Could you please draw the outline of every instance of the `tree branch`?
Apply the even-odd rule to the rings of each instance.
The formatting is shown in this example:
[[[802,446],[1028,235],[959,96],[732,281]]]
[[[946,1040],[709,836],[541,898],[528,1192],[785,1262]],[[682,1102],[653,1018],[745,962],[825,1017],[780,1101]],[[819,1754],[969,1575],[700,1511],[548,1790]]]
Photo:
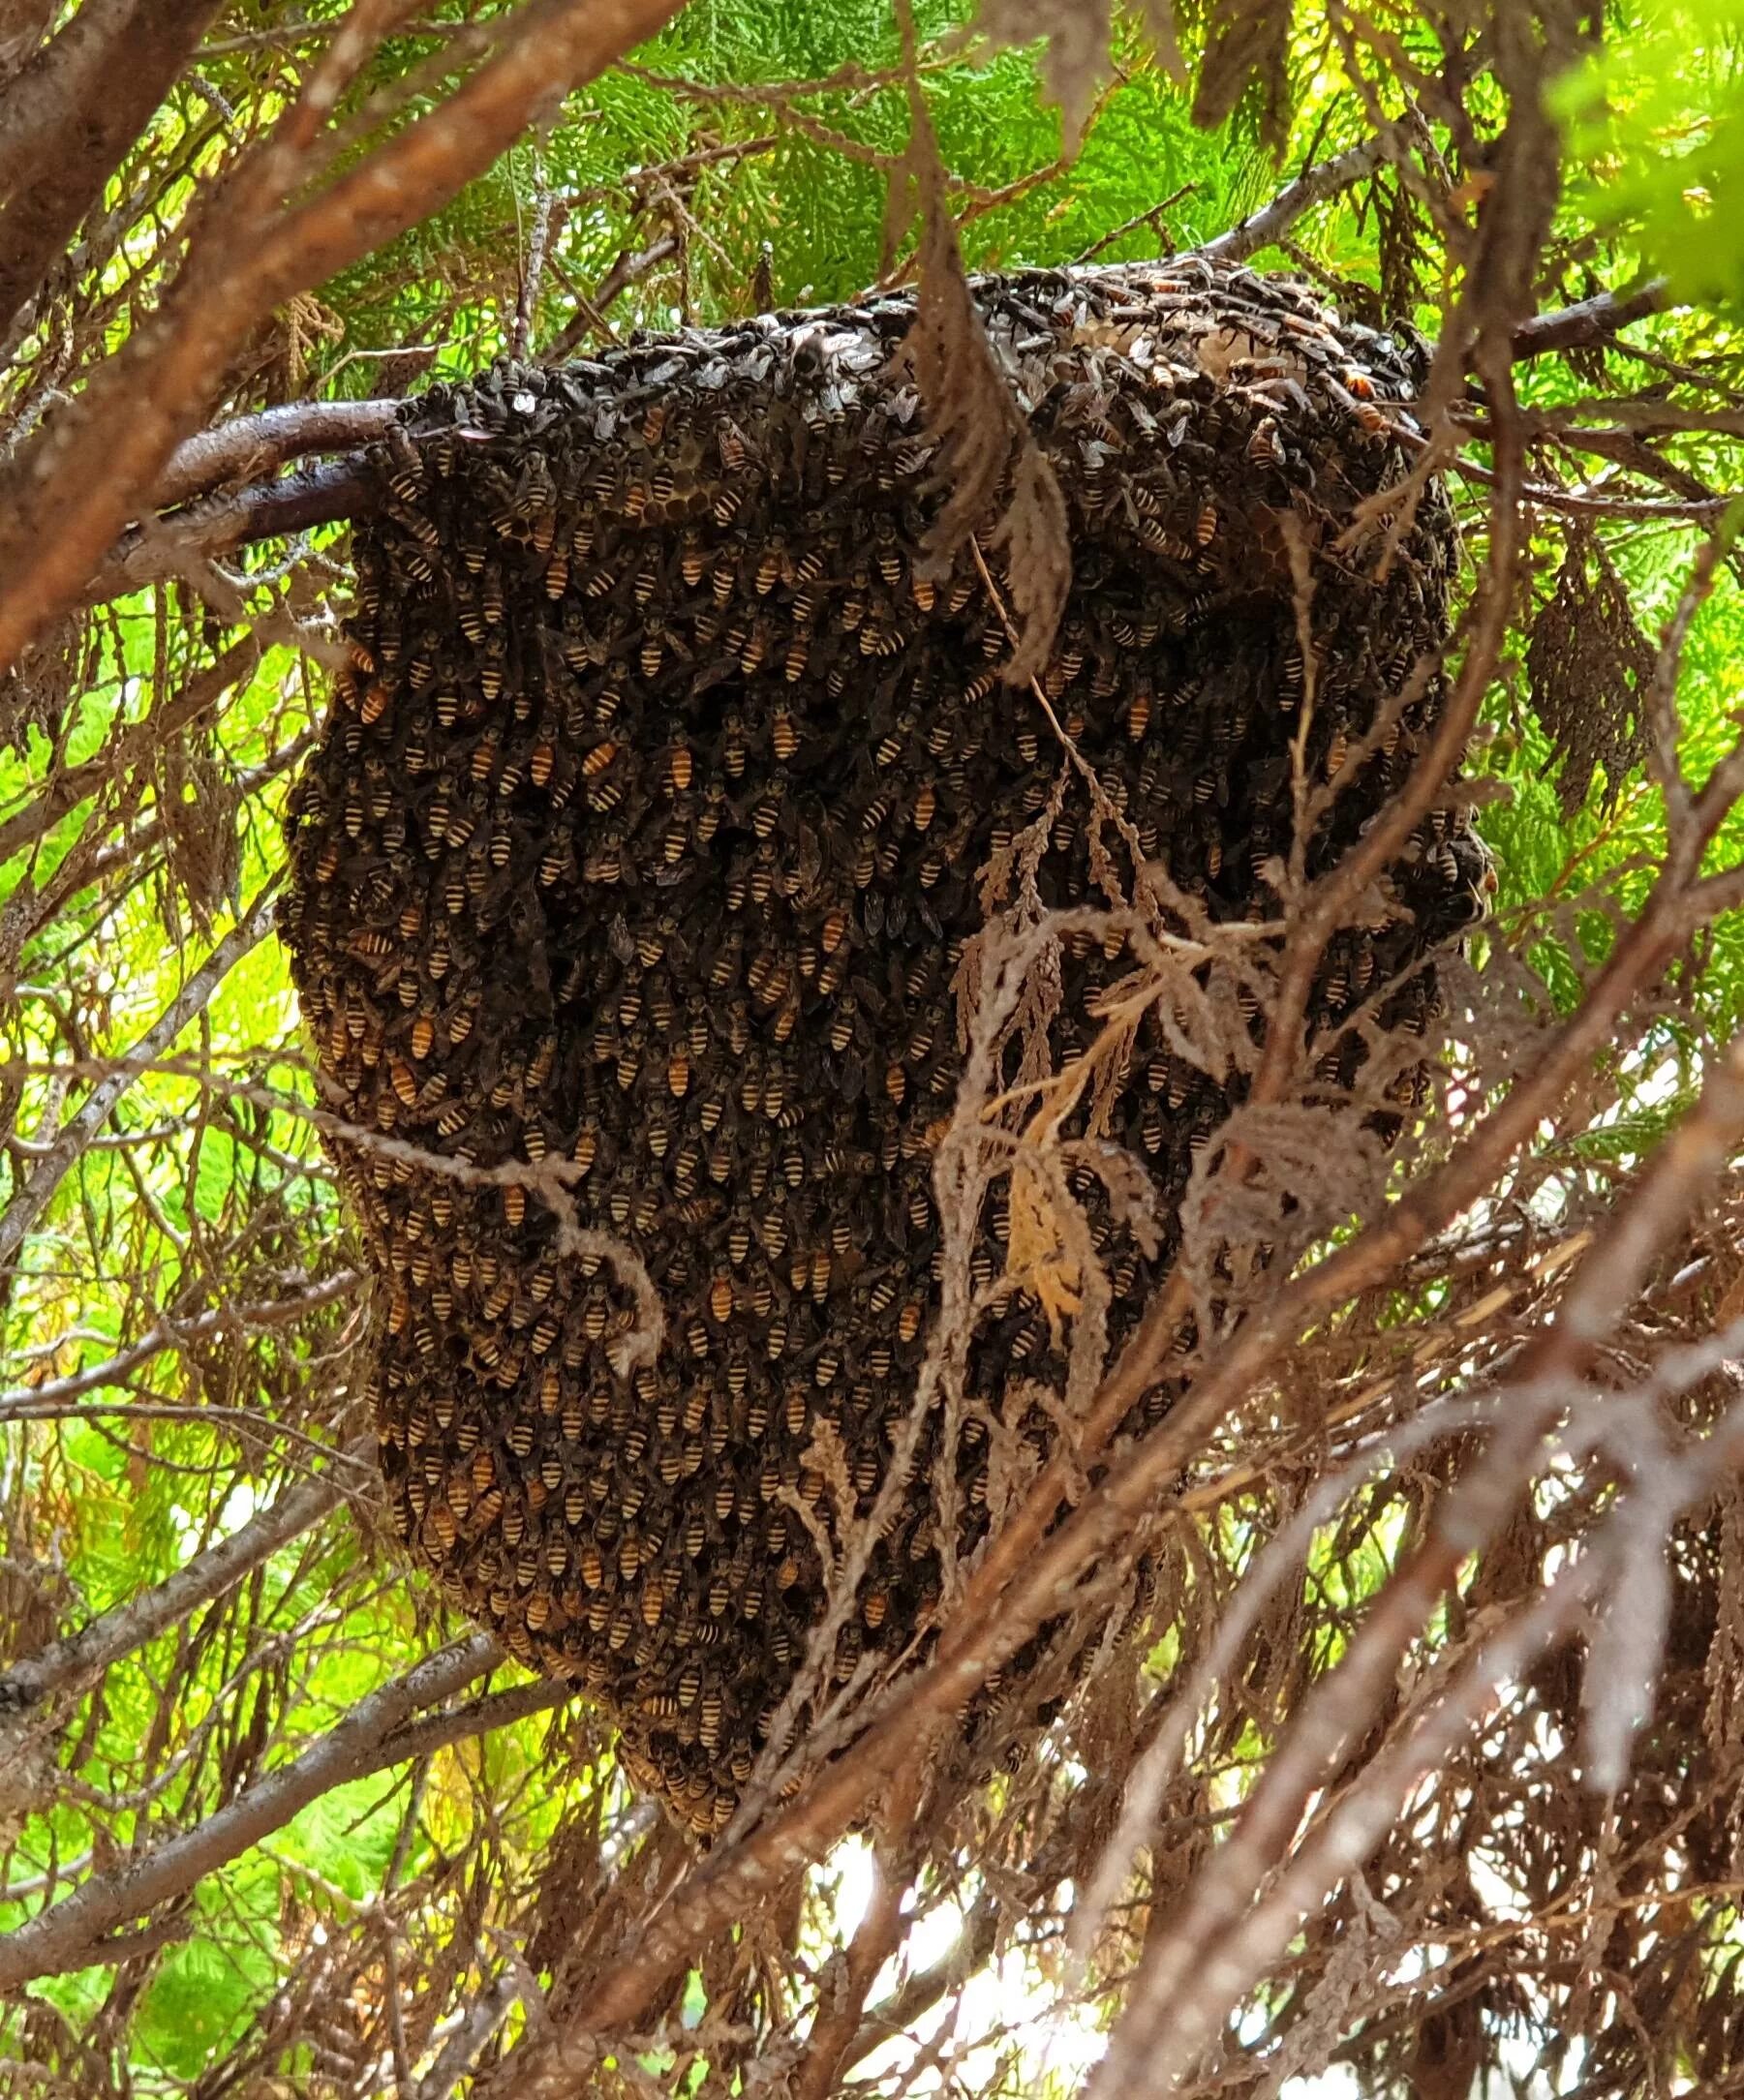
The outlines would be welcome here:
[[[591,78],[677,12],[678,0],[530,0],[505,25],[499,48],[446,102],[399,132],[306,202],[288,211],[280,200],[309,175],[305,147],[325,109],[292,108],[282,135],[238,181],[228,212],[208,216],[203,238],[155,315],[93,374],[83,392],[51,418],[0,476],[0,665],[5,665],[78,598],[126,523],[162,473],[176,444],[198,425],[236,347],[264,314],[415,225],[491,165],[536,109],[572,85]]]
[[[220,8],[221,0],[86,0],[62,30],[0,94],[0,334],[31,297],[81,221],[102,198],[106,183],[160,105]]]
[[[1606,291],[1571,306],[1533,317],[1516,327],[1512,337],[1515,360],[1523,361],[1553,352],[1600,345],[1610,340],[1621,327],[1666,309],[1671,301],[1668,280],[1657,277],[1629,294]]]
[[[276,876],[267,882],[237,925],[220,941],[151,1027],[135,1044],[120,1067],[95,1082],[86,1100],[0,1217],[0,1277],[14,1265],[24,1239],[41,1217],[61,1181],[105,1124],[118,1102],[149,1064],[165,1052],[206,1004],[231,968],[260,943],[272,927]]]
[[[1338,155],[1309,168],[1279,192],[1270,202],[1226,232],[1202,245],[1197,252],[1220,262],[1240,262],[1274,243],[1309,210],[1371,174],[1387,159],[1393,144],[1416,132],[1414,120],[1403,119]]]
[[[80,594],[85,606],[105,602],[186,573],[205,561],[232,553],[246,544],[286,537],[318,526],[369,517],[380,503],[377,480],[359,458],[349,458],[203,500],[167,518],[129,529]]]
[[[59,11],[59,0],[0,0],[0,85],[11,80],[34,56]]]
[[[827,2100],[837,2089],[846,2055],[859,2034],[871,1985],[899,1943],[903,1930],[903,1901],[908,1887],[907,1875],[896,1871],[892,1855],[908,1836],[904,1825],[912,1818],[919,1791],[917,1769],[900,1803],[893,1803],[888,1812],[894,1842],[876,1847],[872,1861],[872,1886],[868,1905],[847,1948],[828,1962],[819,1980],[817,2008],[804,2056],[791,2081],[792,2100]]]
[[[163,1582],[102,1613],[83,1628],[0,1674],[0,1715],[13,1716],[31,1708],[51,1694],[70,1696],[86,1689],[104,1671],[225,1593],[282,1547],[314,1527],[343,1500],[347,1491],[335,1469],[322,1476],[298,1480],[229,1537],[202,1551]],[[375,1440],[368,1436],[348,1446],[342,1457],[348,1465],[373,1469]]]
[[[0,94],[0,332],[7,330],[88,211],[170,88],[221,6],[221,0],[87,0],[57,37]]]
[[[436,2061],[417,2088],[417,2100],[450,2100],[457,2084],[473,2070],[476,2058],[506,2018],[519,1993],[513,1973],[505,1968],[487,1989],[477,1994],[456,2031],[446,2040]]]
[[[75,1893],[0,1938],[0,1992],[15,1989],[34,1978],[91,1965],[106,1959],[105,1935],[178,1897],[291,1819],[307,1803],[371,1769],[383,1745],[414,1712],[451,1695],[500,1664],[504,1653],[490,1636],[478,1632],[441,1651],[357,1702],[337,1725],[289,1764],[247,1788],[215,1813],[118,1869],[90,1876]]]
[[[346,450],[379,438],[397,421],[402,404],[390,398],[362,401],[302,402],[271,408],[202,431],[176,447],[151,496],[151,508],[166,511],[228,483],[260,475],[291,460],[319,452]]]

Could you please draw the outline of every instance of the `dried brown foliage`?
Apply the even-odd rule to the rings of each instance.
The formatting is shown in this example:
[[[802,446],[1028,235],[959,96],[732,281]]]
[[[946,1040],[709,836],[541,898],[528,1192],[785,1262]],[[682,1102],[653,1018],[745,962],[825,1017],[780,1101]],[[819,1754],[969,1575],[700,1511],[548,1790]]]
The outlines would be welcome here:
[[[1291,32],[1295,10],[1291,0],[1213,0],[1205,15],[1206,48],[1197,80],[1193,113],[1197,121],[1210,127],[1225,121],[1250,94],[1259,104],[1261,128],[1270,143],[1281,149],[1287,135],[1290,96],[1289,71]]]
[[[1566,814],[1581,807],[1596,769],[1603,773],[1606,794],[1611,797],[1651,748],[1646,699],[1656,669],[1656,653],[1639,625],[1625,588],[1603,545],[1576,529],[1570,531],[1566,553],[1550,594],[1534,619],[1525,658],[1534,711],[1552,743],[1559,801]]]
[[[891,182],[885,249],[892,259],[917,203],[922,222],[916,310],[902,353],[912,365],[935,448],[933,485],[945,499],[926,530],[925,554],[942,576],[973,533],[992,524],[992,537],[1009,553],[1009,588],[1020,624],[1017,643],[1001,673],[1009,685],[1020,685],[1045,668],[1066,598],[1072,563],[1064,502],[1054,468],[1038,448],[1013,391],[1012,377],[997,360],[969,289],[950,213],[946,179],[917,67],[911,17],[902,9],[911,132],[906,163]],[[1106,36],[1096,35],[1098,62],[1106,49]],[[1069,127],[1075,120],[1075,100],[1065,104]],[[1062,100],[1076,91],[1058,81]]]

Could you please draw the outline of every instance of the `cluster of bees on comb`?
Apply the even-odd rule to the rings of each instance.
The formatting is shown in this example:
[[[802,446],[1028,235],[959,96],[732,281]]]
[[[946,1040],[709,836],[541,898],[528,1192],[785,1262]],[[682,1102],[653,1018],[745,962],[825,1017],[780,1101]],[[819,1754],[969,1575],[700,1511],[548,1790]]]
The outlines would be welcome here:
[[[826,1602],[818,1543],[869,1510],[908,1411],[935,1303],[942,1233],[931,1169],[963,1066],[955,977],[985,914],[978,871],[1041,820],[1035,887],[1045,906],[1097,905],[1087,784],[1065,763],[1064,733],[1143,850],[1217,920],[1257,918],[1276,903],[1260,871],[1292,838],[1291,754],[1306,685],[1278,518],[1327,543],[1408,465],[1392,422],[1423,377],[1417,346],[1337,321],[1300,287],[1190,258],[1152,267],[1033,273],[973,284],[990,343],[1067,499],[1075,574],[1041,692],[1002,683],[1011,635],[969,546],[930,563],[922,546],[941,501],[936,450],[904,351],[911,296],[644,339],[557,370],[509,364],[419,397],[375,458],[380,507],[357,527],[350,664],[292,804],[285,936],[329,1104],[354,1130],[333,1143],[377,1280],[372,1393],[391,1516],[412,1556],[522,1660],[582,1686],[618,1724],[626,1768],[705,1839],[728,1820]],[[1441,700],[1433,679],[1355,759],[1349,752],[1445,633],[1453,530],[1431,488],[1389,565],[1345,558],[1320,575],[1308,764],[1319,780],[1350,771],[1309,856],[1329,865],[1408,774]],[[1315,989],[1322,1026],[1389,984],[1386,1025],[1421,1030],[1436,992],[1429,955],[1476,915],[1484,864],[1462,821],[1450,810],[1425,821],[1391,877],[1399,914],[1336,937]],[[1181,1060],[1147,1016],[1129,1055],[1112,1131],[1149,1173],[1165,1231],[1147,1250],[1080,1188],[1113,1289],[1113,1333],[1128,1332],[1176,1246],[1176,1212],[1194,1158],[1240,1087]],[[941,1593],[936,1444],[873,1554],[822,1689],[923,1640]],[[1018,1290],[976,1333],[970,1383],[990,1410],[1064,1364],[1047,1310]],[[662,1302],[663,1343],[650,1359],[624,1273],[565,1235],[554,1204],[489,1171],[560,1159],[579,1225],[634,1249]],[[1066,938],[1047,1047],[1063,1063],[1092,1041],[1097,994],[1132,968],[1118,936]],[[969,1410],[954,1452],[959,1553],[988,1530],[988,1427]],[[976,1279],[999,1273],[1010,1218],[996,1193],[977,1230]],[[1019,1433],[1045,1444],[1048,1411],[1022,1406]]]

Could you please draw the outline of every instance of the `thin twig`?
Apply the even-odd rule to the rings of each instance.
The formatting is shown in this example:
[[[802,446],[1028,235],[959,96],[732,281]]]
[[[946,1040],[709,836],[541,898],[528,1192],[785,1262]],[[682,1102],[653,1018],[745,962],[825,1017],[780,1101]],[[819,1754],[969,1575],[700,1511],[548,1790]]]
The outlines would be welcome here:
[[[1305,213],[1363,179],[1383,164],[1394,144],[1415,137],[1420,127],[1412,119],[1400,119],[1391,128],[1304,171],[1265,205],[1230,230],[1202,245],[1199,252],[1218,262],[1240,262],[1281,238]]]
[[[39,1159],[26,1182],[0,1215],[0,1275],[13,1266],[27,1235],[43,1214],[56,1189],[132,1084],[132,1075],[120,1070],[100,1080],[47,1152]],[[223,938],[129,1052],[131,1060],[148,1063],[163,1054],[204,1008],[231,969],[263,939],[272,927],[277,878],[268,881],[230,932]]]
[[[93,1874],[73,1893],[0,1938],[0,1990],[11,1991],[35,1978],[90,1965],[108,1958],[107,1934],[175,1899],[291,1819],[308,1803],[373,1768],[371,1761],[417,1709],[439,1703],[500,1665],[504,1653],[490,1636],[476,1632],[415,1665],[356,1702],[334,1727],[286,1766],[253,1784],[205,1819],[118,1867]]]
[[[0,1673],[0,1715],[16,1715],[52,1695],[69,1698],[88,1688],[109,1667],[229,1591],[267,1558],[320,1523],[354,1486],[373,1480],[374,1439],[361,1439],[345,1448],[342,1465],[316,1478],[298,1480],[228,1537],[195,1555],[185,1566],[157,1586],[135,1594],[78,1630]]]

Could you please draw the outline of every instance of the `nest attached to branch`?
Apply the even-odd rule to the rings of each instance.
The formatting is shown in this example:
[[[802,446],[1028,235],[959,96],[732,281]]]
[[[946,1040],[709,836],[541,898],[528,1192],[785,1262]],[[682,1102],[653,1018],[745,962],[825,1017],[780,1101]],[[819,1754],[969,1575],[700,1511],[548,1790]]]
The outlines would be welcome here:
[[[905,346],[908,296],[639,342],[561,371],[508,365],[419,398],[380,453],[381,510],[357,530],[352,659],[295,800],[285,933],[330,1105],[359,1132],[334,1144],[377,1278],[374,1403],[391,1513],[412,1556],[521,1659],[582,1685],[618,1723],[627,1767],[701,1835],[727,1820],[826,1604],[826,1567],[890,1470],[937,1307],[942,1229],[933,1158],[964,1071],[964,964],[1014,867],[1032,911],[1111,904],[1110,867],[1136,851],[1215,924],[1274,911],[1268,864],[1290,853],[1305,683],[1289,544],[1316,559],[1308,777],[1347,776],[1310,843],[1308,872],[1331,864],[1409,773],[1443,696],[1438,679],[1398,706],[1414,663],[1445,643],[1453,527],[1433,486],[1386,563],[1379,533],[1322,562],[1363,502],[1406,475],[1388,410],[1422,384],[1418,347],[1338,321],[1297,286],[1190,259],[1150,268],[1031,274],[971,287],[991,345],[1066,501],[1074,576],[1040,688],[1007,685],[1009,578],[996,543],[929,562],[923,544],[946,495]],[[1067,1345],[1058,1299],[1015,1265],[1012,1191],[1001,1183],[972,1222],[974,1281],[1010,1280],[979,1316],[949,1451],[936,1418],[838,1635],[818,1698],[924,1643],[940,1602],[942,1562],[970,1554],[989,1529],[990,1428],[1039,1455],[1056,1435]],[[1110,1340],[1128,1334],[1179,1244],[1178,1208],[1196,1154],[1246,1088],[1239,1072],[1200,1070],[1152,1007],[1135,1024],[1093,1135],[1140,1163],[1147,1202],[1117,1203],[1093,1159],[1065,1175],[1104,1278]],[[1436,989],[1424,959],[1474,916],[1482,861],[1460,819],[1438,812],[1390,877],[1395,911],[1337,934],[1322,965],[1310,1019],[1325,1028],[1385,986],[1378,1026],[1420,1033]],[[1057,1070],[1098,1036],[1097,999],[1134,969],[1124,939],[1078,929],[1053,945],[1043,1048]],[[1331,1086],[1370,1054],[1353,1028],[1328,1062]]]

